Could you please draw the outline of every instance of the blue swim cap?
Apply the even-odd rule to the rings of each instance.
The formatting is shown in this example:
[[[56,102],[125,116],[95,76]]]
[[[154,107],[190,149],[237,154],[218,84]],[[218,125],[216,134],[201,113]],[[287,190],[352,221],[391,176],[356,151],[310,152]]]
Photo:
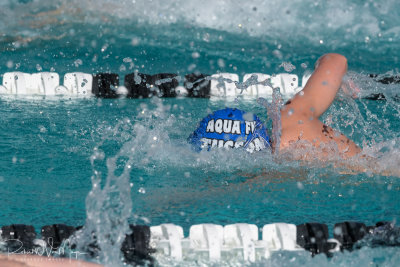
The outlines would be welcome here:
[[[214,112],[203,119],[200,123],[199,127],[189,136],[188,141],[199,151],[205,148],[210,149],[213,147],[236,148],[243,147],[250,152],[262,150],[266,148],[271,148],[270,139],[264,126],[259,118],[255,115],[251,113],[247,113],[238,109],[225,108]]]

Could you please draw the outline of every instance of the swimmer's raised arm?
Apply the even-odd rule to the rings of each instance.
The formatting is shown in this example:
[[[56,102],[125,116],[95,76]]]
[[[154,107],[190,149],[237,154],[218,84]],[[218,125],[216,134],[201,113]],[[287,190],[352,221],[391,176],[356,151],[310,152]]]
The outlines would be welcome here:
[[[303,90],[299,93],[287,104],[287,108],[293,109],[299,117],[300,114],[307,118],[312,117],[317,118],[323,114],[329,107],[333,101],[340,87],[343,77],[347,71],[347,60],[343,55],[331,53],[323,56],[317,61],[315,70],[309,79]]]
[[[319,59],[316,64],[316,68],[303,90],[290,99],[281,110],[281,135],[279,148],[284,149],[299,141],[306,141],[315,147],[323,149],[322,144],[326,144],[336,143],[339,152],[341,156],[347,158],[358,154],[361,150],[355,143],[339,132],[322,123],[319,118],[329,107],[332,103],[340,87],[343,77],[347,70],[347,61],[344,56],[337,54],[326,54]],[[324,151],[315,157],[322,158],[329,158],[331,152]]]

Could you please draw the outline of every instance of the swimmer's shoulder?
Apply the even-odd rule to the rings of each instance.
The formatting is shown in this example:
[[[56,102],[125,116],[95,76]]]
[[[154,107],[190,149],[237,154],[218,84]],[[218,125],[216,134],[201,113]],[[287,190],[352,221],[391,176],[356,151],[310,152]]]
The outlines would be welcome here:
[[[338,154],[343,158],[350,158],[360,153],[361,149],[351,140],[343,134],[322,123],[318,119],[298,117],[293,117],[296,119],[291,120],[282,127],[280,143],[280,150],[289,149],[302,149],[307,150],[309,154],[311,149],[302,148],[299,144],[305,144],[316,148],[314,151],[316,155],[312,158],[318,157],[322,159],[329,158],[334,153]],[[337,148],[332,150],[324,148],[322,152],[320,148],[325,147],[329,147],[330,144],[334,144]]]

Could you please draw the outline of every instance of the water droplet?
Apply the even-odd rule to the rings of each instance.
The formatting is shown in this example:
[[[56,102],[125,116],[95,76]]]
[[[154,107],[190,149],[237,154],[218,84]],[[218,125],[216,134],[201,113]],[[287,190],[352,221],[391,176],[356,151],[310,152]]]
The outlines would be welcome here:
[[[12,67],[13,69],[14,64],[13,61],[9,60],[9,62],[8,60],[6,64],[7,68],[11,69]]]
[[[342,229],[339,227],[335,227],[334,230],[334,234],[337,235],[341,235],[342,233]]]
[[[197,52],[193,52],[191,56],[192,56],[193,59],[196,59],[200,57],[200,54]]]
[[[151,222],[151,220],[149,218],[145,217],[141,217],[141,218],[145,224],[150,224]]]
[[[108,44],[104,44],[102,48],[101,47],[101,52],[105,52],[107,50],[108,46]]]
[[[132,59],[129,57],[125,57],[123,60],[123,62],[128,63],[132,62]]]
[[[303,190],[304,189],[304,185],[300,182],[297,182],[297,185],[298,189]]]
[[[282,59],[283,57],[282,51],[281,53],[279,50],[273,50],[272,54],[279,59]]]
[[[74,61],[75,68],[76,67],[78,67],[83,64],[83,61],[80,59],[78,59]]]
[[[142,194],[145,194],[146,192],[145,188],[141,187],[142,188],[139,188],[138,192]]]
[[[39,131],[42,133],[46,133],[47,131],[47,130],[44,126],[40,125],[39,126]]]
[[[225,61],[222,59],[218,59],[218,65],[220,68],[224,68],[225,66]]]
[[[210,34],[208,33],[204,33],[202,37],[202,40],[208,43],[209,41],[210,43]]]
[[[196,64],[190,64],[187,69],[188,69],[189,72],[191,72],[197,67]]]
[[[131,44],[132,46],[136,46],[139,45],[140,41],[140,39],[136,37],[134,37],[133,39],[132,37]]]
[[[126,71],[127,68],[126,67],[124,64],[121,64],[119,68],[119,71],[122,72]]]
[[[294,110],[292,107],[288,112],[288,116],[289,116],[293,115],[294,111]]]
[[[282,62],[279,67],[283,67],[286,72],[290,72],[294,70],[295,69],[297,68],[294,65],[289,62]]]

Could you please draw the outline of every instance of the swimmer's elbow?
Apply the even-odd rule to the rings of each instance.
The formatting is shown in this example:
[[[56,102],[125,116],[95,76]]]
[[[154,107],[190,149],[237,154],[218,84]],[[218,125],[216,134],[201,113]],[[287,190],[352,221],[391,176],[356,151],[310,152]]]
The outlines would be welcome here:
[[[336,53],[329,53],[324,55],[318,60],[321,65],[322,62],[332,64],[339,68],[342,68],[345,73],[347,70],[348,65],[347,62],[347,58],[344,56],[340,54]]]
[[[320,60],[327,60],[331,61],[332,60],[344,63],[345,64],[347,64],[347,58],[344,56],[340,54],[336,53],[328,53],[321,56]]]

